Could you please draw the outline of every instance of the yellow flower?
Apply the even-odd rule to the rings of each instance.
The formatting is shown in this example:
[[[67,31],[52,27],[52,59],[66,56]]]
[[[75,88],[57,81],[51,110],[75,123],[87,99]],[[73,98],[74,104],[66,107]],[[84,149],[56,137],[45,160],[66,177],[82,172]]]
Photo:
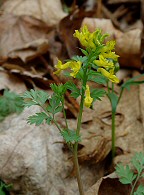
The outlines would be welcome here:
[[[104,59],[104,56],[100,54],[99,56],[99,60],[94,60],[94,63],[98,66],[106,68],[113,68],[114,66],[113,62],[112,61],[108,61],[105,57]]]
[[[78,30],[75,30],[75,33],[72,35],[77,38],[78,38],[81,44],[82,45],[87,48],[94,50],[95,50],[98,45],[101,45],[104,40],[104,38],[108,35],[106,34],[102,35],[101,32],[101,31],[102,30],[98,29],[92,33],[90,33],[86,25],[85,25],[80,29],[80,33]]]
[[[111,82],[118,83],[119,83],[119,79],[114,75],[114,70],[113,69],[109,70],[111,71],[109,72],[103,68],[98,68],[98,70],[96,71],[101,72],[101,74],[108,78]]]
[[[57,71],[54,72],[54,74],[60,74],[61,72],[62,71],[68,68],[70,68],[73,72],[70,73],[70,77],[71,76],[75,78],[81,67],[82,63],[83,62],[77,61],[69,61],[63,64],[62,63],[59,59],[58,62],[58,64],[54,66],[56,67],[54,68],[57,68]]]
[[[102,46],[101,53],[103,53],[108,52],[114,50],[116,42],[113,40],[109,41],[107,41],[105,46],[103,48]]]
[[[59,60],[58,59],[58,63],[59,64],[55,65],[55,68],[59,69],[53,73],[56,74],[60,74],[62,70],[64,70],[68,68],[69,66],[69,62],[68,62],[64,64],[61,64],[63,63]]]
[[[93,97],[92,99],[90,95],[90,90],[88,85],[86,85],[86,89],[85,94],[86,95],[84,101],[84,105],[89,108],[91,105],[93,101]]]
[[[111,52],[111,51],[108,53],[102,53],[103,57],[106,58],[110,58],[114,60],[114,61],[118,61],[117,60],[119,56],[120,55],[116,55],[115,52]]]
[[[87,26],[85,25],[80,29],[80,33],[78,30],[75,30],[75,33],[73,35],[74,37],[78,38],[80,42],[83,46],[87,47],[89,43],[88,42],[90,34],[90,32],[88,30]]]
[[[74,77],[75,78],[81,67],[82,63],[83,62],[77,61],[70,61],[69,66],[73,72],[69,74],[71,75],[70,76]]]

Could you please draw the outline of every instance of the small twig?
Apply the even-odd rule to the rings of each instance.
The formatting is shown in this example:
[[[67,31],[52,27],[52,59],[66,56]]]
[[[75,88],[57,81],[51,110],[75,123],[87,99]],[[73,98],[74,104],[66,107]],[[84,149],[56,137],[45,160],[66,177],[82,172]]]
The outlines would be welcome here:
[[[125,8],[123,5],[121,6],[113,13],[113,17],[115,17],[117,19],[121,17],[128,12],[128,8]]]
[[[100,18],[102,17],[102,0],[98,0],[97,5],[97,17]]]
[[[120,23],[116,20],[112,13],[103,5],[102,6],[102,10],[106,16],[107,18],[111,19],[113,23],[116,27],[120,27]]]

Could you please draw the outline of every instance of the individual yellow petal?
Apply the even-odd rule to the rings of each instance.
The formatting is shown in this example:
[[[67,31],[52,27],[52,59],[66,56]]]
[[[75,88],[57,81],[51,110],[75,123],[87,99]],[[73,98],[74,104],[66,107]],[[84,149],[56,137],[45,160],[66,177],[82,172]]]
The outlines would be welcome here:
[[[99,60],[94,60],[94,63],[98,66],[106,68],[113,68],[114,66],[113,62],[112,61],[108,61],[106,58],[105,59],[103,55],[99,55]]]
[[[62,72],[61,71],[60,68],[59,70],[58,70],[52,73],[58,75]]]
[[[108,78],[111,82],[118,83],[119,83],[119,79],[115,76],[113,72],[115,71],[112,70],[109,72],[103,68],[98,68],[98,70],[96,71],[101,72],[101,74]]]
[[[114,50],[116,42],[113,40],[109,41],[108,41],[104,47],[102,47],[101,52],[102,53],[108,52]]]
[[[69,74],[71,75],[70,76],[74,77],[75,78],[77,74],[80,70],[81,68],[82,62],[78,61],[70,61],[69,66],[73,72]]]
[[[90,90],[89,85],[86,85],[86,92],[85,90],[86,97],[90,96]]]
[[[118,61],[117,60],[119,56],[120,55],[116,55],[115,52],[110,52],[108,53],[102,53],[103,57],[106,58],[110,58],[114,60],[114,61]]]
[[[90,90],[88,85],[86,85],[85,97],[84,101],[84,105],[89,108],[92,104],[93,100],[93,98],[91,98],[90,94]]]
[[[60,74],[62,70],[64,70],[68,68],[69,68],[69,62],[68,62],[64,64],[62,64],[62,63],[59,59],[57,65],[55,65],[55,68],[57,68],[57,71],[54,72],[54,74]]]

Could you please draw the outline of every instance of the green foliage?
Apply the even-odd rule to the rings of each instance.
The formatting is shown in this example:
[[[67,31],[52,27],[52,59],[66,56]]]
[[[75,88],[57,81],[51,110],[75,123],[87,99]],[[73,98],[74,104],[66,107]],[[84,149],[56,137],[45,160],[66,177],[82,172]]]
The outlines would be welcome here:
[[[54,94],[53,94],[51,98],[49,100],[49,104],[46,109],[46,110],[54,115],[55,114],[62,111],[63,107],[62,107],[60,98]]]
[[[87,56],[81,56],[75,55],[77,56],[73,56],[72,59],[72,60],[79,61],[83,63],[87,60]],[[87,55],[87,52],[86,51],[82,49],[83,52],[86,52]]]
[[[8,191],[10,191],[12,187],[12,184],[5,184],[1,179],[0,184],[0,195],[6,195]]]
[[[24,105],[25,107],[29,107],[35,105],[44,105],[49,98],[49,96],[47,92],[40,90],[35,90],[31,89],[30,91],[26,91],[22,96],[22,97],[24,100]]]
[[[23,105],[23,99],[17,94],[8,90],[5,90],[3,96],[0,97],[0,121],[1,121],[7,116],[12,113],[16,113],[14,112],[18,113],[22,112],[23,108],[24,108]]]
[[[58,86],[54,85],[52,85],[52,88],[55,90],[56,94],[55,93],[50,97],[47,92],[40,90],[35,90],[31,89],[30,91],[26,91],[22,96],[24,99],[24,106],[27,107],[33,106],[36,105],[41,106],[44,111],[45,112],[36,113],[35,115],[29,116],[28,121],[29,124],[33,124],[38,125],[42,124],[44,121],[48,124],[50,124],[53,119],[54,118],[50,115],[52,114],[53,115],[57,113],[62,111],[61,101],[60,96],[60,94],[64,93],[63,90],[65,90],[65,86],[64,88],[63,85]],[[49,104],[46,108],[46,104],[45,106],[47,100],[49,101]],[[48,114],[44,113],[47,112]]]
[[[125,89],[130,90],[131,85],[138,85],[144,83],[144,80],[137,80],[140,79],[142,77],[144,77],[144,74],[142,74],[137,76],[136,76],[128,80],[124,83],[123,83],[121,87],[122,89],[127,88]]]
[[[114,92],[110,92],[106,95],[108,95],[108,97],[110,100],[112,108],[112,112],[116,112],[116,110],[118,102],[118,97]]]
[[[59,96],[60,100],[62,95],[63,96],[65,93],[67,89],[66,86],[62,84],[58,85],[54,84],[49,85],[51,86],[51,88],[56,95]]]
[[[144,195],[144,186],[143,185],[139,185],[139,186],[136,191],[135,193],[134,191],[134,195]]]
[[[67,89],[68,89],[72,92],[71,95],[72,97],[77,98],[79,97],[81,93],[80,94],[80,89],[78,89],[76,85],[72,82],[67,82],[65,85]]]
[[[120,182],[123,184],[131,184],[132,188],[131,193],[130,195],[143,195],[144,193],[144,186],[140,185],[134,193],[135,187],[140,178],[143,177],[142,173],[144,170],[144,155],[141,151],[140,153],[136,153],[133,157],[131,161],[131,163],[136,170],[138,172],[134,174],[134,171],[129,167],[131,166],[127,165],[125,167],[121,164],[118,164],[116,167],[116,172],[119,177]]]
[[[118,164],[116,167],[116,172],[120,178],[121,179],[119,179],[122,184],[131,184],[134,180],[136,177],[136,176],[127,164],[125,168],[122,164]]]
[[[144,155],[141,151],[140,153],[136,153],[134,157],[132,158],[131,162],[135,169],[137,170],[138,174],[140,174],[144,168]]]
[[[103,89],[93,89],[91,92],[91,96],[95,102],[95,100],[101,100],[101,96],[102,98],[106,93],[107,92]]]
[[[80,47],[81,52],[86,56],[88,56],[89,55],[87,51],[81,48]]]
[[[106,85],[108,81],[108,79],[104,76],[98,72],[91,70],[90,69],[88,76],[88,80],[91,81],[95,82],[99,84]]]
[[[36,113],[35,115],[29,116],[27,121],[28,121],[29,124],[35,124],[37,126],[41,124],[42,124],[45,120],[47,124],[51,124],[50,123],[52,119],[52,118],[48,116],[43,112],[39,112],[41,113]]]
[[[67,143],[73,143],[74,144],[76,142],[82,141],[81,140],[80,136],[76,134],[76,131],[70,130],[63,129],[65,130],[61,131],[61,134],[66,142]]]

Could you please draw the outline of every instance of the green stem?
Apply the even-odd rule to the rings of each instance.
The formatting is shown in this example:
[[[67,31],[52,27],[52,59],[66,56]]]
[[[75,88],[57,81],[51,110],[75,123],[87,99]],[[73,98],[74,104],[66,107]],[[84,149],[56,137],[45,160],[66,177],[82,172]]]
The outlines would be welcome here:
[[[78,159],[77,151],[78,143],[75,143],[74,148],[73,154],[74,162],[76,173],[77,181],[80,195],[84,195],[84,191],[82,182],[80,174],[79,166]]]
[[[61,132],[61,129],[57,122],[54,118],[54,115],[52,119],[52,120],[60,132]],[[52,117],[51,116],[44,107],[40,104],[39,105],[43,110],[48,117]]]
[[[113,110],[112,112],[112,160],[115,156],[115,114],[116,114]]]
[[[78,149],[78,143],[77,141],[74,145],[73,155],[74,159],[74,163],[76,171],[76,175],[78,184],[79,190],[80,195],[84,195],[83,185],[82,182],[80,174],[78,159],[78,153],[77,155],[78,151],[77,153]],[[79,137],[80,132],[82,117],[84,102],[84,98],[86,85],[87,79],[86,75],[86,71],[85,70],[84,79],[82,85],[82,92],[81,96],[80,109],[78,117],[77,126],[76,133]]]
[[[115,144],[116,135],[115,130],[115,121],[116,109],[113,109],[112,107],[112,161],[114,159],[115,155],[115,149],[116,151]],[[114,93],[114,83],[112,83],[112,93]]]
[[[130,195],[133,195],[135,187],[140,177],[141,173],[142,172],[140,172],[137,177],[133,185],[132,184],[132,189]]]
[[[124,89],[122,87],[120,93],[118,100],[118,103],[116,104],[118,104],[122,96]]]

